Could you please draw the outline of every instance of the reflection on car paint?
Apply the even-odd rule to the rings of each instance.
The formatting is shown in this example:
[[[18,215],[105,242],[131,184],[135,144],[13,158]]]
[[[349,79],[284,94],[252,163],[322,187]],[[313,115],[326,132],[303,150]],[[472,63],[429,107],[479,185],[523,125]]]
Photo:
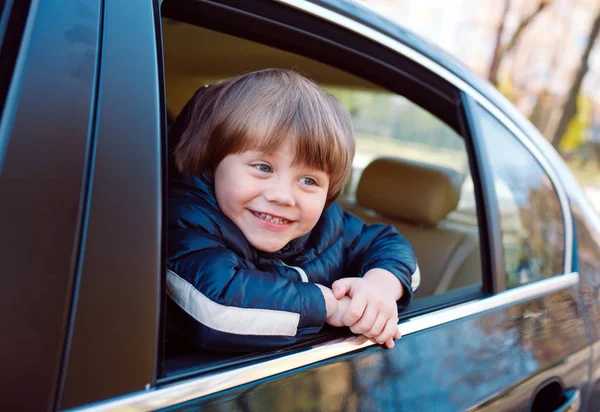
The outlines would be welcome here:
[[[416,333],[398,343],[392,351],[375,347],[331,361],[316,368],[308,368],[218,395],[209,400],[203,400],[203,409],[210,411],[241,410],[254,411],[276,409],[282,405],[291,405],[300,410],[403,410],[408,411],[465,410],[473,406],[473,399],[478,400],[480,409],[498,410],[506,402],[523,410],[527,409],[534,389],[526,385],[515,387],[510,386],[538,373],[552,376],[556,373],[563,377],[565,387],[579,387],[587,381],[589,370],[589,354],[587,338],[577,302],[577,288],[574,287],[513,306],[460,320],[451,324]],[[486,403],[491,397],[507,391],[506,397]],[[181,405],[181,410],[194,406],[194,401]],[[570,359],[569,362],[554,364],[556,359]],[[516,398],[520,403],[513,403]]]

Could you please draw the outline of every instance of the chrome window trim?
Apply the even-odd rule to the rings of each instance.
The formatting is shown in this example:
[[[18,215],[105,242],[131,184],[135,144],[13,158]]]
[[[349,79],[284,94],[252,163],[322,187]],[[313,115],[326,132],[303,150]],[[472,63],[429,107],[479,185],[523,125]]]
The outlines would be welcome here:
[[[228,371],[209,374],[178,383],[125,396],[86,407],[72,409],[76,411],[97,412],[123,410],[145,411],[165,408],[286,372],[375,345],[363,336],[354,336],[325,343],[299,353],[292,354],[268,361]],[[579,280],[579,273],[574,273],[548,278],[494,295],[415,317],[401,322],[399,328],[404,336],[485,312],[569,288],[577,287]]]
[[[554,169],[540,149],[536,146],[518,126],[494,104],[470,85],[452,72],[428,57],[375,29],[371,28],[340,14],[306,0],[273,0],[342,27],[390,49],[423,66],[449,82],[459,89],[466,93],[495,117],[528,149],[537,160],[550,178],[557,193],[563,214],[565,231],[564,274],[572,271],[573,222],[567,195]],[[538,131],[538,138],[546,139]]]

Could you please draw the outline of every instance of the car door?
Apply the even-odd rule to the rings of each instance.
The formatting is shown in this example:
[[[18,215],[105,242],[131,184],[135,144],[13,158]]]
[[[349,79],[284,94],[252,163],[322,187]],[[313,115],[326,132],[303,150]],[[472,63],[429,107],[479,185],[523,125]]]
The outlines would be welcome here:
[[[598,320],[600,316],[600,218],[585,197],[574,178],[565,172],[565,177],[569,183],[567,187],[573,207],[574,221],[576,225],[576,238],[577,246],[574,250],[576,254],[577,270],[581,276],[583,304],[593,342],[593,353],[588,410],[600,410],[600,353],[599,349],[600,343],[600,324]]]
[[[0,259],[2,266],[0,281],[0,324],[2,329],[0,341],[0,402],[6,410],[52,410],[56,405],[56,388],[60,385],[62,365],[69,321],[73,288],[75,283],[85,211],[87,164],[91,141],[99,34],[100,1],[60,2],[14,0],[0,2],[0,106],[2,113],[0,125]]]
[[[173,38],[162,37],[158,4],[152,9],[144,2],[105,2],[99,117],[88,230],[61,409],[94,403],[92,410],[126,408],[182,410],[199,407],[208,410],[334,409],[353,410],[500,410],[556,409],[585,398],[590,369],[590,347],[580,307],[579,276],[572,269],[573,229],[566,195],[547,160],[494,104],[463,80],[401,36],[395,38],[332,8],[302,1],[258,2],[164,1],[162,33],[172,30]],[[276,352],[207,361],[207,354],[176,358],[165,357],[161,349],[164,343],[160,330],[164,299],[161,287],[164,276],[162,209],[166,125],[162,115],[184,101],[186,93],[208,76],[169,77],[178,61],[189,69],[199,67],[189,54],[212,47],[223,61],[211,60],[225,77],[243,52],[263,51],[247,60],[259,65],[286,56],[308,68],[345,103],[349,86],[358,101],[382,105],[389,119],[377,117],[380,110],[355,115],[364,131],[375,130],[382,138],[361,140],[366,167],[389,147],[384,142],[396,131],[395,116],[405,112],[400,127],[417,113],[427,121],[414,123],[415,134],[427,132],[433,123],[459,139],[464,156],[463,195],[468,196],[429,239],[437,243],[436,233],[453,233],[457,223],[475,223],[478,261],[467,269],[469,280],[451,287],[434,287],[401,315],[399,327],[405,336],[389,351],[351,334],[331,335]],[[506,171],[487,136],[512,145],[510,155],[528,160],[513,167],[512,183],[535,167],[535,186],[515,192],[502,174]],[[417,143],[425,157],[445,162],[433,149],[456,150],[437,134],[427,145],[403,135],[406,147]],[[168,54],[187,46],[179,61]],[[210,36],[201,41],[190,41],[189,35]],[[166,71],[160,70],[163,45]],[[363,168],[356,164],[359,187]],[[385,120],[390,127],[385,130],[378,128]],[[358,88],[374,94],[365,98]],[[408,107],[428,112],[403,111]],[[229,43],[212,44],[215,38]]]

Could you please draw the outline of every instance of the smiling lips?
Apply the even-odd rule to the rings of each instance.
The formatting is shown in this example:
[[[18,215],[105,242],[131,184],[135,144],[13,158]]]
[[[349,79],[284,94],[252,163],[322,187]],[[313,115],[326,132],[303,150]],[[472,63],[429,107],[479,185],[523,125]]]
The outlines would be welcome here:
[[[252,211],[253,214],[258,217],[272,223],[282,225],[291,223],[293,221],[284,218],[260,212],[256,212]]]

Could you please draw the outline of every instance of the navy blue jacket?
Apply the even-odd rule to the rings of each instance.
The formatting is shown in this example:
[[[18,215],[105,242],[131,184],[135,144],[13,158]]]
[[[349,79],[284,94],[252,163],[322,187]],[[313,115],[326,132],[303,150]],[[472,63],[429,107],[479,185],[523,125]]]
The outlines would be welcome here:
[[[374,267],[385,269],[397,276],[404,288],[404,294],[398,304],[400,310],[409,303],[418,284],[417,263],[413,250],[408,241],[389,225],[368,225],[356,217],[344,211],[335,203],[325,209],[313,230],[304,236],[293,240],[281,250],[274,253],[261,252],[252,247],[238,227],[219,210],[215,197],[213,181],[210,177],[189,175],[173,177],[169,186],[168,221],[168,259],[167,292],[171,300],[168,305],[168,344],[175,345],[183,344],[193,348],[228,351],[258,350],[284,346],[319,332],[325,323],[326,311],[324,297],[315,283],[330,287],[338,278],[361,276]]]

